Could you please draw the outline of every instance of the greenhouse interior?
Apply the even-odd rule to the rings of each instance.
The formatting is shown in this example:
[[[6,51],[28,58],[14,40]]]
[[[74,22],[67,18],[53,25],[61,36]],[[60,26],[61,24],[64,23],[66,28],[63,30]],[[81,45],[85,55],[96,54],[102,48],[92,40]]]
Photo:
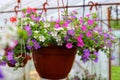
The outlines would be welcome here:
[[[120,0],[4,0],[6,1],[0,0],[0,80],[120,80]]]

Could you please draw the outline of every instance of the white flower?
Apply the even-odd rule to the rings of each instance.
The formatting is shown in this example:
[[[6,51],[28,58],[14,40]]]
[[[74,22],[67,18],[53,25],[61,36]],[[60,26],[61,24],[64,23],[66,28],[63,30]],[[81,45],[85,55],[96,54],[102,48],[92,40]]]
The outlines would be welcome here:
[[[50,26],[50,24],[48,23],[44,23],[44,27],[46,28]]]
[[[40,32],[36,30],[36,31],[33,32],[37,34]]]
[[[56,31],[52,32],[51,31],[51,35],[54,37],[56,37],[58,32]]]
[[[30,22],[30,25],[34,26],[36,24],[34,22]]]
[[[45,37],[43,36],[39,36],[39,40],[42,42],[46,41],[45,40]]]

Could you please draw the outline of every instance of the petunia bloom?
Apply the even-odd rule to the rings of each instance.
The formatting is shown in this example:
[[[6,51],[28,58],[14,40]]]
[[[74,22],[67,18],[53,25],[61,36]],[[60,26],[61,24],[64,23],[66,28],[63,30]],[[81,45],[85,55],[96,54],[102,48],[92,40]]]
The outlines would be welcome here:
[[[72,43],[67,43],[66,46],[69,50],[70,49],[73,47]]]

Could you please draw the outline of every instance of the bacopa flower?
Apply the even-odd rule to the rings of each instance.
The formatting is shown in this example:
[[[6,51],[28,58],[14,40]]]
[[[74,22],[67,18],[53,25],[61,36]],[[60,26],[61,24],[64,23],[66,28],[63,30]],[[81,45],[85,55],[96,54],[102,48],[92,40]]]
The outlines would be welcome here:
[[[17,21],[16,17],[11,17],[10,19],[10,23],[11,22],[13,23]]]
[[[33,45],[36,50],[42,47],[40,45],[36,40],[32,40],[32,41],[34,44]]]
[[[66,46],[69,50],[70,49],[73,47],[72,43],[67,43]]]
[[[45,37],[43,36],[39,36],[39,41],[44,42],[45,41]]]

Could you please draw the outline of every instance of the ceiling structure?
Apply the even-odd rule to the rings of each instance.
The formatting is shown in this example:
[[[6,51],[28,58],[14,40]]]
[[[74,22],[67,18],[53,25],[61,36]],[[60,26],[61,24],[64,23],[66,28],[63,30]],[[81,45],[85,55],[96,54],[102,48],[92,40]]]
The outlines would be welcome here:
[[[46,0],[21,0],[21,7],[22,9],[25,8],[29,7],[42,8],[44,3],[45,3]],[[17,4],[17,0],[4,0],[6,1],[0,0],[0,12],[3,11],[15,10],[14,9],[14,8]],[[83,5],[83,0],[64,0],[63,1],[64,1],[64,6],[66,6],[67,2],[68,1],[68,6],[79,5]],[[2,26],[5,24],[3,23],[5,18],[9,19],[11,16],[15,16],[15,13],[0,13],[0,21],[1,19],[0,25]],[[91,1],[99,3],[104,3],[102,2],[107,3],[112,3],[110,2],[115,3],[117,2],[120,3],[120,0],[85,0],[85,4],[88,4],[89,1]],[[48,4],[50,5],[46,6],[47,8],[52,7],[57,7],[58,6],[57,1],[58,0],[48,0]],[[47,15],[50,16],[56,16],[58,12],[57,8],[56,10],[47,10]],[[82,13],[83,8],[73,8],[69,9],[70,11],[75,9]],[[60,0],[59,1],[59,6],[63,6],[62,2],[62,0]],[[86,12],[89,12],[89,8],[86,8]],[[61,10],[63,10],[62,8]]]

